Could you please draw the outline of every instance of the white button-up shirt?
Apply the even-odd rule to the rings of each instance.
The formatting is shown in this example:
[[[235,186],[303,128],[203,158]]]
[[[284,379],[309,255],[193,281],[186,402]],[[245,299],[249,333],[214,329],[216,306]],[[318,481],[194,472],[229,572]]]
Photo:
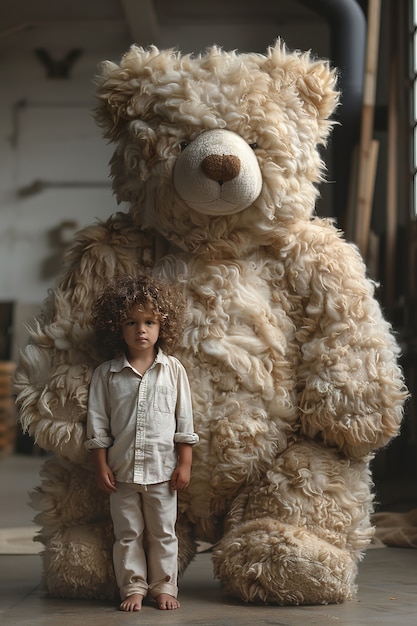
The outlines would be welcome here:
[[[165,355],[160,349],[153,364],[142,376],[131,366],[126,357],[104,362],[94,370],[90,386],[88,403],[86,448],[90,450],[96,448],[108,448],[107,461],[118,482],[153,484],[170,480],[177,463],[176,443],[187,443],[193,445],[198,442],[198,435],[193,432],[193,420],[190,387],[185,369],[176,357]]]

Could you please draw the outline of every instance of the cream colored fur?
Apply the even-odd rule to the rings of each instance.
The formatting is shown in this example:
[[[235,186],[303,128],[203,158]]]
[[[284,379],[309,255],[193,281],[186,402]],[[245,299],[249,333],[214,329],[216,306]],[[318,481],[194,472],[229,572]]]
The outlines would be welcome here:
[[[45,550],[45,580],[50,593],[63,597],[111,598],[116,593],[111,564],[111,533],[107,497],[97,491],[83,443],[89,379],[99,359],[90,325],[90,307],[99,290],[114,274],[148,272],[182,284],[188,301],[188,321],[179,357],[189,372],[199,443],[195,448],[191,483],[179,506],[180,570],[184,570],[195,554],[195,538],[214,543],[214,568],[226,591],[245,601],[294,604],[341,602],[354,596],[357,564],[371,538],[372,486],[369,463],[374,453],[398,434],[406,392],[397,362],[399,350],[388,323],[384,319],[357,249],[346,242],[331,222],[313,216],[323,169],[317,146],[325,143],[332,125],[330,117],[337,105],[336,76],[327,63],[288,50],[279,42],[264,55],[227,53],[215,47],[200,57],[184,56],[172,50],[131,48],[119,65],[104,62],[99,78],[97,120],[116,147],[111,167],[115,196],[131,208],[80,232],[67,256],[65,270],[32,331],[31,342],[21,357],[15,380],[22,424],[44,448],[57,454],[44,465],[43,482],[33,497]],[[175,164],[194,146],[210,152],[204,137],[215,137],[222,146],[216,156],[239,153],[240,165],[248,168],[251,176],[223,183],[238,208],[230,214],[215,197],[219,184],[193,184],[194,209],[187,204],[184,183],[188,166],[176,172],[182,183],[175,187]],[[250,203],[237,204],[246,178],[251,181]],[[255,167],[260,169],[263,185],[257,190]],[[255,148],[249,159],[241,140]],[[207,198],[212,202],[210,213],[203,208]]]

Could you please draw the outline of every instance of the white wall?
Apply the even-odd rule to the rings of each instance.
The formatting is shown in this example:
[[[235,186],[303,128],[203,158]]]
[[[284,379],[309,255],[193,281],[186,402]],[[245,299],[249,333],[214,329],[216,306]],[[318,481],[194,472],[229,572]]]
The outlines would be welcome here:
[[[104,218],[114,211],[115,205],[109,185],[107,164],[112,151],[102,138],[92,119],[92,110],[94,103],[92,79],[98,63],[106,53],[118,56],[125,49],[127,41],[124,26],[107,22],[95,25],[78,23],[30,26],[3,39],[0,43],[0,80],[2,87],[0,112],[0,300],[12,301],[41,302],[59,270],[62,247],[53,235],[63,222],[72,222],[74,229],[81,228],[97,218]],[[56,59],[62,59],[70,49],[81,48],[84,52],[75,63],[69,79],[52,79],[46,77],[46,70],[33,52],[38,47],[47,48]],[[57,258],[55,272],[48,261],[53,257]]]

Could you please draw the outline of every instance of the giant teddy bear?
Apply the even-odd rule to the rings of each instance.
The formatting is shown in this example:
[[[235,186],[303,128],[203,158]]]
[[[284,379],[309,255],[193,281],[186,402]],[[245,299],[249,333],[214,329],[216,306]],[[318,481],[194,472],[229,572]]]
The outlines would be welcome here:
[[[63,273],[47,300],[20,360],[15,380],[22,424],[44,449],[55,452],[45,463],[42,482],[32,497],[44,550],[44,580],[50,593],[60,597],[109,598],[116,594],[111,558],[112,535],[107,496],[97,490],[88,453],[84,449],[86,409],[91,372],[103,357],[90,326],[90,306],[104,284],[115,275],[149,273],[182,285],[187,302],[186,328],[178,355],[188,371],[193,397],[195,427],[201,442],[195,447],[191,484],[179,500],[178,530],[181,573],[194,557],[198,540],[213,543],[214,572],[227,592],[245,601],[291,605],[341,602],[354,596],[357,565],[372,536],[373,490],[369,464],[375,452],[398,434],[406,391],[398,362],[399,348],[375,298],[374,289],[356,247],[346,242],[331,221],[313,216],[318,185],[325,175],[319,149],[327,141],[338,100],[335,71],[307,53],[291,52],[279,41],[264,54],[240,54],[213,47],[197,57],[176,51],[132,46],[119,64],[104,62],[98,80],[96,120],[115,147],[110,169],[118,202],[127,202],[130,208],[79,232],[67,255]]]

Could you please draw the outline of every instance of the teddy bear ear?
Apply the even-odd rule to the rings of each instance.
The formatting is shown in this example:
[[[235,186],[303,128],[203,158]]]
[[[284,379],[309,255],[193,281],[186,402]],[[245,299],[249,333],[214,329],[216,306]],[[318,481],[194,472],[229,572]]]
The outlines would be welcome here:
[[[105,130],[104,135],[114,141],[118,139],[127,122],[133,118],[130,109],[133,96],[140,92],[140,87],[143,79],[149,72],[149,66],[154,58],[161,54],[155,45],[146,49],[133,45],[123,57],[118,65],[110,61],[104,61],[99,67],[99,73],[96,77],[95,82],[97,88],[96,95],[100,104],[94,109],[94,114],[97,124]],[[140,112],[136,106],[136,117],[140,117]]]
[[[328,119],[335,111],[339,103],[339,93],[337,89],[338,72],[331,68],[328,60],[315,60],[309,52],[289,51],[281,40],[277,40],[276,45],[268,49],[268,58],[265,69],[272,75],[279,75],[281,80],[287,85],[294,85],[306,111],[318,121],[322,141],[328,135],[330,125]]]

